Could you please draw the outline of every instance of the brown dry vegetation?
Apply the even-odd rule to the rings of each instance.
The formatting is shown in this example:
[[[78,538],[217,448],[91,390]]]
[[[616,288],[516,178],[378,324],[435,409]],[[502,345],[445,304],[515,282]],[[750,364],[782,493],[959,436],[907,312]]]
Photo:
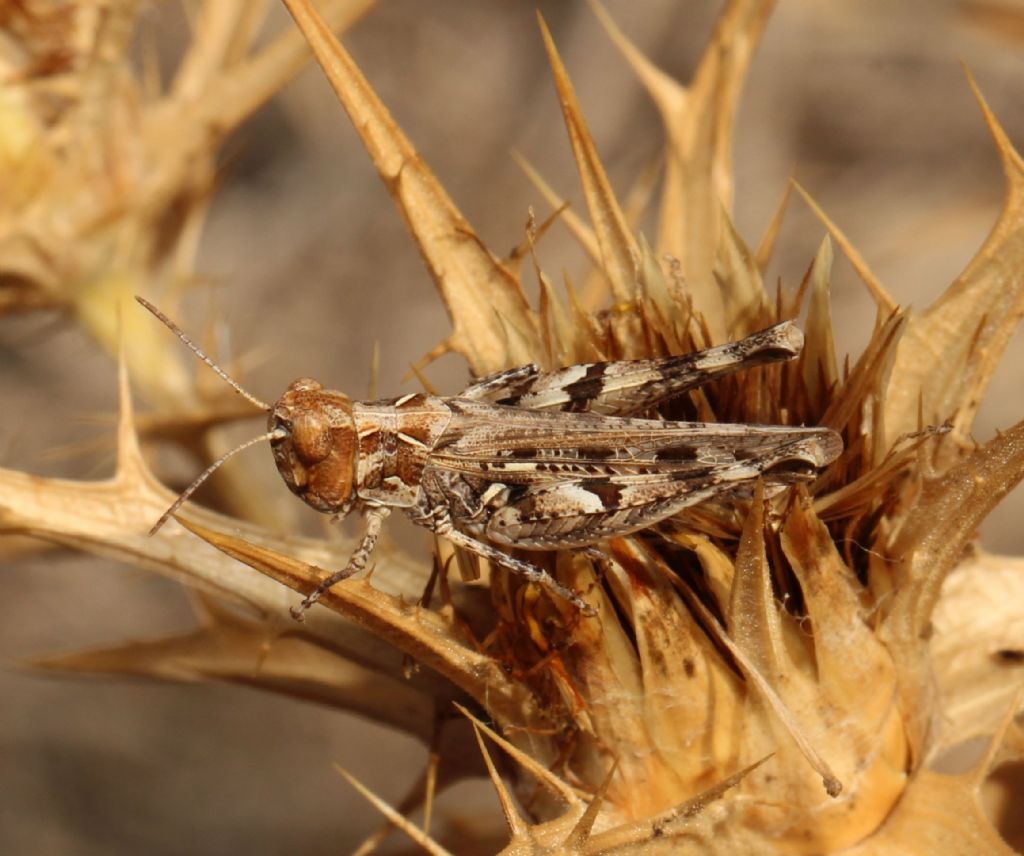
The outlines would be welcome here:
[[[0,292],[7,427],[0,480],[5,661],[55,669],[197,682],[183,689],[5,674],[0,723],[0,847],[9,852],[270,852],[350,849],[379,822],[330,767],[335,761],[391,803],[417,802],[432,740],[442,787],[485,772],[469,715],[486,719],[512,742],[487,744],[520,800],[510,811],[514,852],[605,852],[616,848],[704,852],[970,853],[1002,848],[989,822],[1019,794],[1021,652],[1024,648],[1024,574],[1014,507],[992,513],[979,551],[974,532],[1024,472],[1014,329],[1024,309],[1024,168],[1012,145],[1020,142],[1018,9],[1012,4],[725,4],[608,4],[611,41],[587,3],[542,4],[550,40],[524,4],[384,3],[343,38],[373,90],[299,0],[289,1],[368,146],[382,185],[317,68],[286,88],[305,43],[278,8],[213,0],[181,10],[175,5],[20,3],[0,7]],[[381,395],[417,388],[402,375],[443,339],[451,353],[423,369],[431,385],[455,393],[467,377],[532,359],[549,364],[688,349],[739,335],[800,311],[809,342],[801,361],[718,385],[686,405],[704,418],[826,424],[844,432],[846,453],[807,493],[719,506],[690,514],[665,531],[671,542],[614,541],[615,570],[598,590],[586,563],[562,555],[558,570],[599,606],[601,622],[582,620],[515,581],[434,590],[434,610],[412,608],[431,570],[423,533],[392,524],[372,581],[340,585],[300,630],[286,615],[299,591],[349,548],[295,502],[256,449],[221,471],[184,515],[193,531],[264,572],[264,577],[173,524],[152,540],[144,530],[199,465],[255,430],[231,395],[126,297],[142,292],[183,321],[264,399],[301,374],[362,396],[379,341]],[[472,778],[440,798],[431,829],[454,852],[493,852],[506,844],[488,782]],[[541,222],[552,206],[514,164],[513,147],[573,206],[524,256],[529,207]],[[776,236],[770,226],[792,170],[841,230],[832,237],[794,193]],[[352,22],[371,4],[321,0],[319,10]],[[116,409],[118,343],[123,353],[120,422],[81,423]],[[980,111],[957,59],[966,60],[990,106]],[[990,770],[1016,757],[988,782],[989,817],[977,797]],[[843,782],[838,800],[826,796],[822,777]],[[552,66],[574,149],[567,150]],[[376,90],[416,149],[382,111]],[[187,582],[183,590],[137,567]]]

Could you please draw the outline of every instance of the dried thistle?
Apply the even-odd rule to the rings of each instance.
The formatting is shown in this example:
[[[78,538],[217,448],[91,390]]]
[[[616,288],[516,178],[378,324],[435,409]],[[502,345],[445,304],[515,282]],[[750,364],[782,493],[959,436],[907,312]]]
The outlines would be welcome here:
[[[1020,603],[1019,563],[984,555],[972,545],[977,525],[1024,474],[1024,422],[980,446],[969,438],[973,417],[1001,353],[1024,310],[1021,264],[1024,164],[975,89],[1007,174],[1008,194],[999,220],[978,254],[948,290],[920,316],[902,310],[832,222],[825,224],[863,279],[878,311],[869,342],[856,362],[841,368],[835,352],[829,295],[832,243],[826,239],[796,293],[766,291],[761,276],[775,237],[751,252],[729,220],[730,143],[735,100],[772,3],[730,2],[689,88],[651,67],[598,6],[594,8],[663,114],[668,148],[655,245],[646,244],[614,195],[551,36],[541,23],[591,222],[567,218],[595,263],[594,283],[563,297],[544,272],[538,228],[512,262],[500,260],[477,236],[308,0],[285,0],[406,220],[453,321],[443,349],[460,353],[477,375],[533,360],[546,367],[586,360],[684,352],[806,312],[806,347],[799,361],[729,378],[677,406],[699,419],[825,425],[843,434],[845,453],[810,489],[701,506],[647,536],[612,540],[610,573],[602,581],[589,558],[565,550],[550,562],[564,584],[598,592],[600,622],[584,622],[542,592],[493,570],[479,583],[449,580],[460,558],[439,542],[427,594],[413,602],[428,576],[422,562],[393,553],[373,576],[334,587],[301,630],[289,626],[285,608],[346,556],[348,546],[276,537],[267,529],[193,508],[180,522],[221,553],[176,526],[149,540],[144,532],[173,497],[150,472],[139,451],[126,369],[136,358],[129,338],[122,370],[117,473],[108,483],[64,483],[1,470],[0,528],[147,565],[247,607],[247,618],[209,604],[200,632],[161,643],[69,656],[50,664],[83,670],[173,674],[187,649],[190,673],[303,693],[386,721],[445,747],[438,787],[485,766],[500,796],[512,839],[505,852],[932,853],[1009,852],[979,805],[979,787],[998,762],[1020,756],[1020,689],[986,653],[1020,654],[1020,641],[1000,626],[972,620],[971,600],[994,579]],[[929,765],[948,746],[982,735],[989,747],[965,774],[942,774]],[[445,852],[422,831],[368,793],[388,818],[432,852]],[[287,625],[299,642],[253,666],[269,636]],[[530,256],[541,287],[537,309],[524,296],[518,260]],[[22,293],[49,294],[41,283],[21,275],[8,277]],[[432,785],[412,788],[409,804],[433,799]],[[495,769],[498,758],[514,785],[515,799]],[[437,721],[458,703],[455,722]]]

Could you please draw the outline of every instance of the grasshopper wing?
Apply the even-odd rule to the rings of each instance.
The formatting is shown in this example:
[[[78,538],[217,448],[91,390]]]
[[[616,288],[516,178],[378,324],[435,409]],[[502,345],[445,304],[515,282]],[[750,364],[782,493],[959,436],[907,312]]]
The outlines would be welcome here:
[[[685,355],[654,359],[580,364],[549,372],[541,372],[534,363],[485,377],[464,390],[458,397],[527,409],[624,416],[643,411],[710,380],[763,364],[791,359],[799,354],[803,344],[803,334],[792,322],[783,322],[735,342]]]

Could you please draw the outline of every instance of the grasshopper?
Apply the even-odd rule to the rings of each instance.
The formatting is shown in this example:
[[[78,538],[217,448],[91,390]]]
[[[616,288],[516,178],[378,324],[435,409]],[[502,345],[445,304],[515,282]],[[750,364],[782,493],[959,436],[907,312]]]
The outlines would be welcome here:
[[[544,550],[584,547],[647,528],[696,503],[747,487],[759,477],[774,486],[812,478],[841,454],[840,435],[826,428],[670,421],[634,416],[715,378],[799,355],[804,335],[792,322],[780,323],[735,342],[684,355],[649,359],[578,364],[545,373],[532,363],[479,379],[453,398],[417,393],[371,402],[356,401],[307,377],[293,381],[273,406],[248,393],[157,308],[139,296],[138,300],[242,396],[268,413],[267,432],[237,447],[205,470],[151,528],[154,534],[208,476],[230,456],[258,442],[269,441],[279,473],[290,490],[317,511],[343,517],[357,509],[365,515],[362,536],[346,567],[328,576],[291,613],[297,619],[334,585],[366,568],[387,517],[395,508],[450,543],[539,584],[591,616],[595,608],[535,564],[507,553],[507,549]]]

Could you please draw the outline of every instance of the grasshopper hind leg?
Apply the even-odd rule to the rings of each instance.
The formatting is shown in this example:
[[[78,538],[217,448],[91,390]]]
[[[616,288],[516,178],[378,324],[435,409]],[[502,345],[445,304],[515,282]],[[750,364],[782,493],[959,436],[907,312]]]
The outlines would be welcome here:
[[[449,519],[433,520],[433,530],[456,546],[466,549],[506,569],[542,586],[554,595],[570,603],[585,615],[592,617],[597,615],[596,609],[582,598],[580,594],[561,584],[547,572],[531,563],[512,556],[455,528]]]

